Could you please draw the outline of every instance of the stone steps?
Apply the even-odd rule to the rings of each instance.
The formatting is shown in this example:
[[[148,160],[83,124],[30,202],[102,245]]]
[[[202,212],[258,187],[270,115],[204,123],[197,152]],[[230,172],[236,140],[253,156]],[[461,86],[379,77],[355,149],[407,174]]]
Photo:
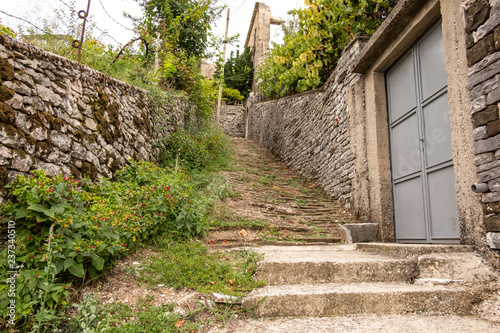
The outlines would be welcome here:
[[[264,260],[260,261],[254,279],[267,281],[267,286],[254,290],[243,299],[244,308],[253,308],[257,317],[318,317],[375,314],[384,314],[469,315],[474,305],[484,297],[485,287],[498,279],[498,273],[491,270],[484,264],[479,256],[472,252],[470,247],[450,245],[353,244],[345,245],[303,246],[299,247],[263,246],[254,249],[264,255]]]
[[[341,246],[325,246],[287,247],[271,246],[258,248],[257,252],[264,254],[266,258],[258,263],[258,269],[254,278],[258,280],[264,280],[268,285],[322,283],[374,282],[393,281],[405,282],[414,278],[416,273],[416,264],[414,260],[390,258],[351,250],[353,246],[343,245]]]
[[[261,302],[255,309],[256,315],[260,317],[331,316],[342,316],[356,314],[398,314],[415,313],[438,314],[469,314],[473,303],[478,300],[478,296],[467,288],[460,287],[419,285],[400,282],[388,283],[363,283],[334,283],[267,286],[253,291],[243,300],[243,307],[250,308]]]

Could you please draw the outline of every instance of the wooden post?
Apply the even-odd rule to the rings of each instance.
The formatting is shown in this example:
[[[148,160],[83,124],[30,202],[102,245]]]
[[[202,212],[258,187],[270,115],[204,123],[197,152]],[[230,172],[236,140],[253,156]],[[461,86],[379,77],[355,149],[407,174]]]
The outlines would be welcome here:
[[[230,8],[228,8],[227,15],[227,20],[225,34],[223,50],[223,63],[221,77],[219,81],[219,91],[217,108],[216,115],[216,125],[220,127],[220,115],[222,96],[222,80],[224,73],[224,69],[226,53],[226,46],[227,42],[228,28],[230,16]]]

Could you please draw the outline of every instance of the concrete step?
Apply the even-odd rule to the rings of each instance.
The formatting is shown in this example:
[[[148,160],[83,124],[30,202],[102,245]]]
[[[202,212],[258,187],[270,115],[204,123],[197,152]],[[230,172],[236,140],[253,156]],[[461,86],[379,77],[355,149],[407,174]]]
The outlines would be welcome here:
[[[359,333],[372,333],[376,332],[393,333],[442,333],[446,332],[463,333],[498,333],[500,329],[500,322],[491,322],[468,316],[442,315],[433,316],[412,314],[398,315],[390,315],[370,314],[368,315],[356,315],[341,317],[322,317],[280,318],[264,318],[240,320],[234,320],[230,322],[223,328],[214,329],[208,332],[215,333],[232,333],[236,332],[253,333],[281,333],[285,332],[316,333],[346,332]]]
[[[399,259],[357,251],[354,245],[337,245],[335,246],[291,246],[287,247],[273,246],[265,246],[254,249],[259,253],[264,254],[264,259],[258,263],[258,268],[253,279],[266,281],[268,285],[292,284],[330,283],[353,282],[388,282],[392,281],[407,282],[416,277],[417,272],[415,260]]]
[[[356,246],[358,251],[368,252],[398,258],[410,258],[424,254],[439,253],[466,253],[473,252],[473,247],[465,245],[453,245],[415,244],[382,243],[381,243],[357,243]]]
[[[320,317],[329,316],[341,316],[357,314],[399,314],[414,313],[466,315],[470,313],[473,303],[478,301],[479,295],[471,289],[465,287],[437,285],[433,286],[402,283],[382,283],[335,283],[308,285],[290,285],[268,286],[256,289],[246,296],[243,301],[243,307],[248,308],[256,307],[255,314],[259,317],[277,317],[310,316]]]

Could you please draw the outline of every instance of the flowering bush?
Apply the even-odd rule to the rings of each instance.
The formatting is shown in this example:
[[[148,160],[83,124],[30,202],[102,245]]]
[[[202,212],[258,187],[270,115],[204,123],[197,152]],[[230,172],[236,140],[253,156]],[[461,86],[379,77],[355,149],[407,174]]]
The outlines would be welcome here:
[[[117,173],[117,182],[112,182],[104,178],[93,182],[87,179],[80,181],[65,176],[47,177],[43,171],[35,171],[32,178],[19,177],[5,188],[10,189],[10,199],[0,207],[0,226],[6,229],[8,221],[15,221],[16,243],[16,263],[22,267],[15,269],[7,267],[7,247],[0,254],[0,312],[5,319],[9,300],[5,281],[10,275],[9,271],[17,270],[16,309],[18,317],[28,315],[33,309],[44,306],[54,309],[64,304],[71,288],[82,283],[85,279],[94,277],[112,267],[116,258],[136,247],[138,242],[158,233],[167,233],[175,237],[186,237],[202,232],[201,219],[191,207],[191,191],[188,174],[175,169],[165,169],[148,162],[131,161],[130,165]]]

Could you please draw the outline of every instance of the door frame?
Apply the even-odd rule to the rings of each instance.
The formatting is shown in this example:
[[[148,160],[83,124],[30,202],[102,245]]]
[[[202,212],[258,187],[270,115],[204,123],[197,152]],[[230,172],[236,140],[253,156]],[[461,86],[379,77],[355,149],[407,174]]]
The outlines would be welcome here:
[[[425,99],[421,96],[422,80],[420,72],[422,67],[421,59],[418,57],[420,53],[420,44],[437,29],[441,28],[440,30],[442,35],[442,20],[440,19],[429,28],[385,71],[385,79],[387,95],[386,96],[387,102],[391,94],[388,81],[391,71],[401,64],[407,57],[411,57],[411,64],[414,70],[414,74],[415,94],[417,99],[414,113],[403,115],[399,118],[391,122],[389,106],[387,104],[389,140],[389,154],[391,166],[391,173],[392,195],[394,228],[395,240],[399,243],[413,243],[424,244],[437,243],[456,244],[460,242],[460,238],[447,237],[439,238],[432,235],[432,226],[437,222],[432,220],[431,211],[431,197],[429,181],[429,174],[443,170],[452,166],[453,174],[455,169],[453,159],[442,162],[432,166],[428,166],[422,145],[424,145],[424,136],[426,141],[431,140],[424,135],[426,124],[424,109],[428,105],[446,94],[446,103],[449,104],[448,95],[448,82],[446,82],[446,86],[434,92]],[[395,189],[398,184],[417,177],[420,178],[421,189],[422,193],[422,210],[424,238],[416,237],[398,237],[398,225],[396,215],[396,208],[397,198],[395,193]],[[417,135],[420,139],[418,149],[420,169],[405,176],[400,176],[397,181],[393,178],[394,174],[393,169],[394,165],[392,149],[394,139],[391,128],[406,120],[414,115],[416,117],[417,125]],[[451,127],[448,134],[451,141]],[[450,117],[450,111],[448,106],[448,120]],[[458,208],[456,212],[458,216]]]

